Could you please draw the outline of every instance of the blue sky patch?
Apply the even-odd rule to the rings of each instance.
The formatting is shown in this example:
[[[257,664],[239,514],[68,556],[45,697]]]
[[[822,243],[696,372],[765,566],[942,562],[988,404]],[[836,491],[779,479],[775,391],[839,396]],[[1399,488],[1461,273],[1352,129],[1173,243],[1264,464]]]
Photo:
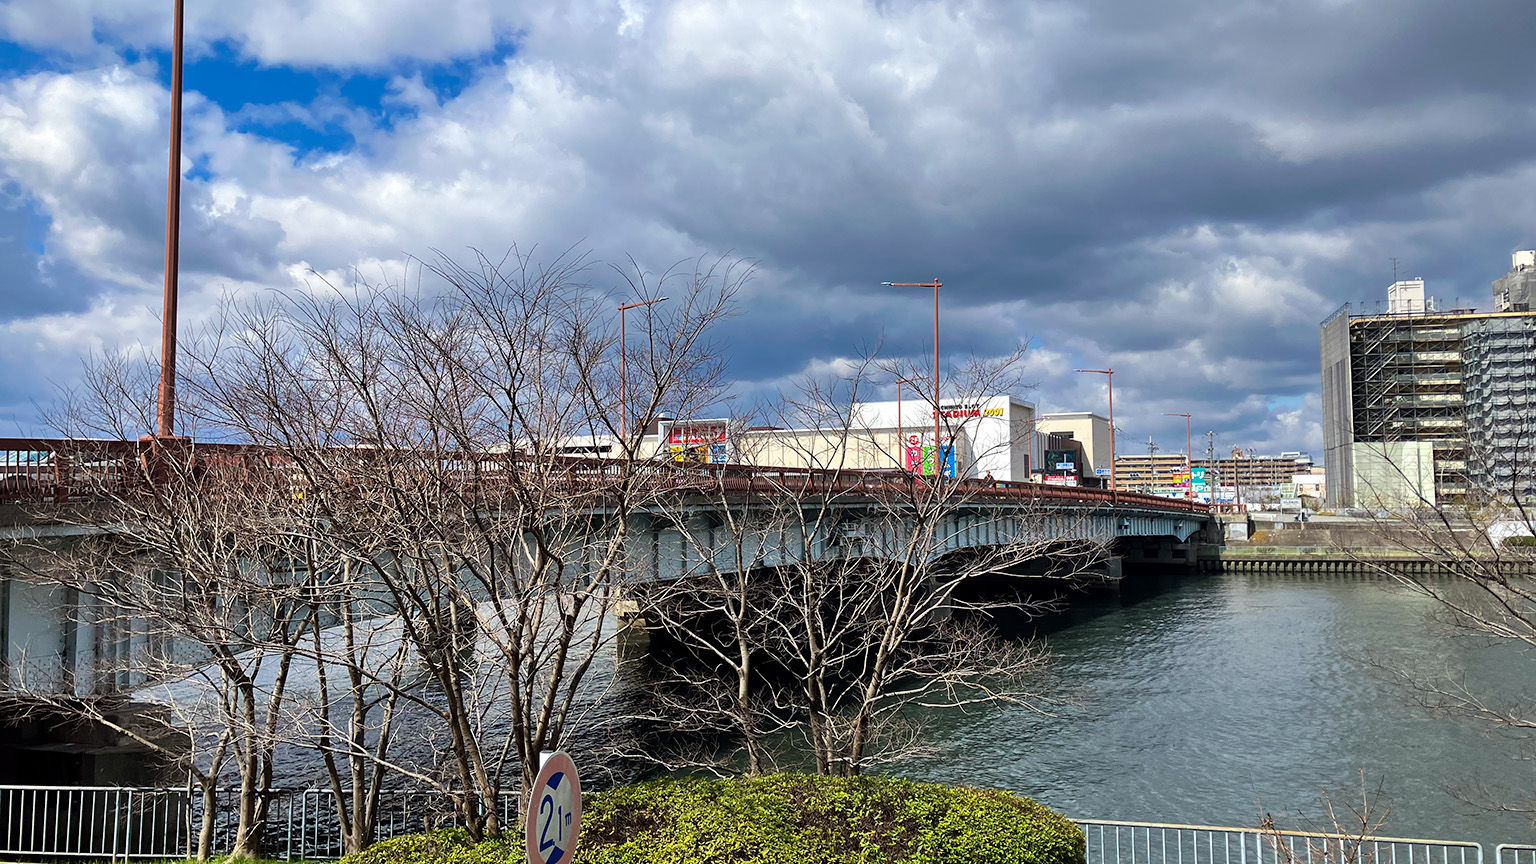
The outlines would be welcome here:
[[[357,133],[364,128],[392,130],[398,122],[415,117],[416,109],[391,99],[391,79],[418,75],[441,103],[455,98],[475,82],[483,71],[497,66],[516,51],[509,41],[479,55],[438,63],[403,61],[384,71],[361,71],[264,65],[241,55],[238,45],[226,40],[188,59],[184,72],[184,87],[201,94],[233,118],[233,129],[290,144],[299,160],[317,153],[346,152],[358,147]],[[126,62],[149,61],[156,66],[158,78],[165,87],[170,85],[171,64],[169,51],[122,51]]]
[[[0,41],[0,73],[5,77],[14,77],[57,68],[57,64],[50,56],[12,42]]]

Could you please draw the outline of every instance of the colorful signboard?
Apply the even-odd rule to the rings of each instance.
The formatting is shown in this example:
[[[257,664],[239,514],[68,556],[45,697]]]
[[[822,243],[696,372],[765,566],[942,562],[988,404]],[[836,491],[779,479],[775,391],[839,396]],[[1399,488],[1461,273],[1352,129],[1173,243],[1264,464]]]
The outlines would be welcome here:
[[[679,421],[671,426],[668,435],[668,448],[675,462],[725,464],[729,461],[729,430],[727,420],[705,420],[701,421]]]
[[[907,434],[903,444],[904,457],[903,462],[906,471],[926,475],[934,475],[934,448],[931,444],[931,432],[927,436],[917,433]],[[956,477],[956,463],[955,448],[951,445],[942,448],[943,476]]]
[[[1046,485],[1075,487],[1079,485],[1077,475],[1053,475],[1049,474],[1044,476],[1044,482]]]
[[[1206,466],[1194,466],[1192,469],[1191,481],[1194,494],[1196,498],[1205,501],[1209,501],[1209,488],[1207,482],[1207,470]]]

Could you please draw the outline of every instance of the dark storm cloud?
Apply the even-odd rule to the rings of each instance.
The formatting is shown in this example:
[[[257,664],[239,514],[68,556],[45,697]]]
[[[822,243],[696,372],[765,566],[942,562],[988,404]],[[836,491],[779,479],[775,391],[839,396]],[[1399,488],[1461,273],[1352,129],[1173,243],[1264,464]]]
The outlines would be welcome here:
[[[1340,302],[1381,297],[1395,256],[1437,294],[1483,299],[1511,249],[1536,242],[1536,122],[1525,41],[1536,28],[1536,5],[1523,2],[1111,0],[733,6],[684,2],[563,7],[489,3],[483,22],[445,18],[423,57],[478,56],[484,42],[453,35],[487,25],[520,33],[517,54],[486,65],[460,93],[412,104],[411,120],[354,132],[359,147],[325,163],[227,133],[216,110],[206,109],[189,196],[184,265],[209,285],[222,279],[279,285],[299,265],[341,271],[359,261],[432,250],[538,242],[562,248],[584,236],[598,258],[631,254],[657,269],[692,255],[732,252],[760,262],[761,276],[726,329],[737,377],[763,383],[879,343],[885,353],[918,357],[930,347],[931,297],[914,289],[881,289],[879,281],[942,278],[945,355],[1000,353],[1024,337],[1040,348],[1041,399],[1061,408],[1101,408],[1099,384],[1070,372],[1073,364],[1114,365],[1126,427],[1160,435],[1180,424],[1160,412],[1190,409],[1234,439],[1291,450],[1316,445],[1307,420],[1317,385],[1317,322]],[[116,231],[101,255],[147,284],[158,274],[163,167],[154,138],[94,118],[69,127],[99,147],[91,165],[115,166],[100,182],[75,186],[68,175],[23,178],[56,220]],[[335,59],[313,52],[302,63],[353,64],[382,80],[381,58],[412,56],[404,7],[382,11],[369,39]],[[282,40],[267,35],[239,42],[253,63],[293,63],[316,39]],[[149,19],[81,0],[94,22]],[[240,29],[222,12],[197,26]],[[273,2],[268,19],[287,20],[289,4]]]

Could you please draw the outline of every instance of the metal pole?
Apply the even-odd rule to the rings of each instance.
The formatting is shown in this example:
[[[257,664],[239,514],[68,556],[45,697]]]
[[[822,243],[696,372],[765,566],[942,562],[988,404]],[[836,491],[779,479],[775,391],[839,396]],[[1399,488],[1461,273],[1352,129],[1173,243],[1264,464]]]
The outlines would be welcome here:
[[[884,286],[933,288],[934,294],[934,370],[933,376],[934,446],[934,477],[940,476],[941,471],[941,459],[942,453],[940,443],[941,422],[939,402],[940,398],[939,320],[939,290],[944,284],[936,278],[929,283],[911,283],[881,282]]]
[[[625,446],[627,439],[627,375],[626,348],[627,344],[626,315],[627,306],[619,305],[621,320],[620,365],[620,428],[621,446]]]
[[[162,327],[162,364],[157,407],[157,433],[161,438],[174,436],[175,388],[175,374],[177,343],[177,310],[179,254],[180,168],[182,128],[183,42],[184,0],[175,0],[173,34],[172,98],[168,181],[163,314]]]
[[[663,297],[627,304],[621,304],[617,307],[621,317],[620,364],[620,436],[622,440],[627,440],[627,416],[629,408],[627,401],[627,344],[626,311],[630,308],[654,305],[670,298]]]
[[[1193,504],[1192,444],[1191,421],[1191,413],[1164,412],[1164,416],[1178,416],[1186,419],[1186,474],[1189,478],[1186,490],[1186,497],[1187,503]]]
[[[1110,470],[1111,498],[1112,504],[1117,503],[1116,470],[1115,465],[1115,432],[1113,408],[1113,388],[1112,384],[1113,368],[1104,369],[1075,369],[1074,371],[1080,373],[1103,374],[1107,375],[1108,389],[1109,416],[1110,458]]]
[[[939,342],[939,303],[938,290],[941,284],[936,277],[932,283],[934,291],[934,418],[935,424],[934,447],[934,474],[935,478],[942,476],[942,451],[940,433],[941,422],[940,399],[940,365]]]
[[[1112,505],[1117,503],[1116,453],[1115,430],[1113,406],[1113,387],[1112,383],[1113,369],[1106,370],[1108,386],[1109,423],[1110,445],[1110,461],[1111,497]]]

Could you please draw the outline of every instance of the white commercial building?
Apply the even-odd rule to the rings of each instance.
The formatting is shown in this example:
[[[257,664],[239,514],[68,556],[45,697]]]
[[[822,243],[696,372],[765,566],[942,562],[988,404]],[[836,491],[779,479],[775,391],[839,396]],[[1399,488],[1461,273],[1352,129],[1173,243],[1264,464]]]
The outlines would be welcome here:
[[[984,399],[941,401],[938,420],[941,444],[948,448],[952,439],[956,442],[953,473],[963,477],[985,477],[989,472],[995,481],[1029,481],[1029,465],[1038,464],[1042,448],[1031,428],[1036,412],[1033,405],[1017,397],[1003,395]],[[901,442],[900,464],[880,467],[901,467],[914,471],[930,460],[936,419],[930,400],[911,399],[898,402],[861,403],[853,412],[855,426],[861,432],[896,435]]]

